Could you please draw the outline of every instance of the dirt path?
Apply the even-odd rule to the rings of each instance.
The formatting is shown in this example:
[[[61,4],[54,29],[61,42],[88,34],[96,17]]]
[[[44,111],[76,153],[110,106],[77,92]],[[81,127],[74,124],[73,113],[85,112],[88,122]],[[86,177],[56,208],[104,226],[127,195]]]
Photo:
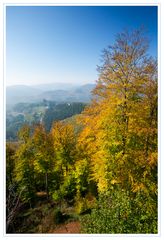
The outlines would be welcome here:
[[[51,231],[51,233],[65,233],[69,234],[74,233],[80,233],[80,222],[78,221],[72,221],[74,222],[70,222],[66,224],[63,224],[57,227],[55,230]]]

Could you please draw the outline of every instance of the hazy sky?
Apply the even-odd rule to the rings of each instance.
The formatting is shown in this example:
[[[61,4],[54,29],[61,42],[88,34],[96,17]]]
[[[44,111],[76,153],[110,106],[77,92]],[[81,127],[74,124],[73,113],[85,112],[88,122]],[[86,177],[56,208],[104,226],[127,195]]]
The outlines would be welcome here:
[[[6,12],[6,75],[7,85],[22,84],[31,85],[36,84],[58,82],[68,82],[80,84],[91,83],[97,79],[97,73],[96,66],[100,64],[101,54],[102,50],[109,45],[114,43],[115,35],[125,28],[130,29],[138,28],[143,24],[147,30],[150,41],[150,55],[157,56],[157,7],[153,6],[135,6],[131,7],[119,6],[114,7],[110,6],[94,6],[80,7],[69,6],[65,7],[53,6],[23,6],[8,6]]]

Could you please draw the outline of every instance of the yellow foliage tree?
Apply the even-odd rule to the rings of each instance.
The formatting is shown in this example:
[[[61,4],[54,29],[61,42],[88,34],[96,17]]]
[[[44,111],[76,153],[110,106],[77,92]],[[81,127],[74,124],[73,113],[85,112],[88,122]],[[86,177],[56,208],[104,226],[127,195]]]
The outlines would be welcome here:
[[[124,188],[135,192],[136,186],[145,186],[141,189],[150,189],[150,181],[152,181],[152,171],[154,178],[154,184],[153,191],[156,192],[157,188],[155,180],[156,176],[157,156],[157,66],[156,61],[146,55],[147,51],[148,43],[145,38],[141,29],[130,33],[126,31],[117,36],[115,44],[104,50],[103,60],[103,64],[99,69],[100,75],[94,92],[95,98],[90,106],[84,111],[80,120],[84,126],[78,141],[80,141],[90,160],[91,172],[92,177],[97,183],[99,191],[102,192],[107,190],[118,184]]]

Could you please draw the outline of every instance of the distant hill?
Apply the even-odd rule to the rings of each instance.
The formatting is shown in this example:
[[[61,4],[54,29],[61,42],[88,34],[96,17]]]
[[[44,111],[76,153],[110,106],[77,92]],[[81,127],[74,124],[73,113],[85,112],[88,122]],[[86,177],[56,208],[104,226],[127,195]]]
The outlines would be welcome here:
[[[13,85],[15,86],[10,86],[6,88],[6,104],[11,104],[13,105],[20,102],[30,102],[34,100],[35,96],[41,94],[42,91],[36,88],[30,86],[22,85]]]
[[[47,99],[45,100],[60,102],[90,102],[91,98],[91,92],[95,86],[94,84],[86,84],[74,89],[75,90],[61,90],[49,91],[41,93],[38,97],[38,100]]]
[[[91,99],[91,92],[95,86],[95,84],[87,84],[80,86],[75,85],[71,84],[66,84],[58,83],[56,84],[48,84],[38,85],[32,86],[18,85],[7,87],[6,92],[6,101],[7,105],[13,105],[20,102],[39,102],[43,100],[43,99],[51,101],[62,102],[83,102],[88,103]]]
[[[38,100],[41,101],[43,99],[45,99],[49,101],[63,102],[68,94],[69,92],[70,91],[62,90],[56,90],[52,91],[48,91],[44,92],[37,96]]]
[[[81,85],[76,84],[78,85],[75,84],[67,83],[49,83],[47,84],[42,84],[34,85],[34,87],[42,91],[42,92],[46,91],[50,91],[51,89],[51,91],[58,90],[73,90]]]

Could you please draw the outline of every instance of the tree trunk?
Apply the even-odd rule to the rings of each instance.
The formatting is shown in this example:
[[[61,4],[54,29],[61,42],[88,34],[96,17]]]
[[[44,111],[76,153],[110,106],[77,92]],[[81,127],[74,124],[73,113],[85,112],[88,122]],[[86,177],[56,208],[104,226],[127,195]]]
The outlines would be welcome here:
[[[46,171],[45,178],[45,185],[47,196],[47,200],[49,197],[48,184],[48,173]]]

